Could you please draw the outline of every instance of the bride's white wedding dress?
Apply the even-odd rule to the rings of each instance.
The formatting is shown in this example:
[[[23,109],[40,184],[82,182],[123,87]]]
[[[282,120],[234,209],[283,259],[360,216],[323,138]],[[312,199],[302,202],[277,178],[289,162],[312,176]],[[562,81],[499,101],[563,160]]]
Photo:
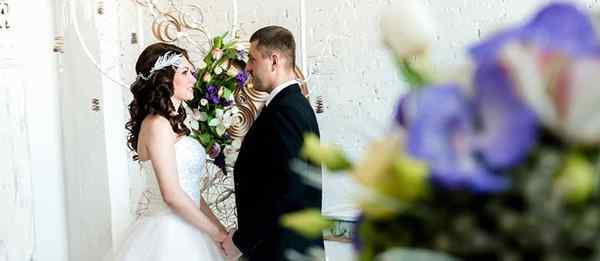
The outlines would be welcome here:
[[[152,165],[151,161],[141,161],[142,174],[146,176],[146,185],[141,209],[138,209],[139,217],[129,231],[127,238],[115,253],[115,261],[170,261],[174,260],[191,261],[213,261],[224,260],[220,250],[215,242],[204,232],[186,222],[169,208],[163,201]],[[205,170],[204,166],[206,157],[205,149],[195,140],[189,137],[182,137],[175,145],[177,168],[181,187],[199,207],[201,197],[200,188],[201,179]]]

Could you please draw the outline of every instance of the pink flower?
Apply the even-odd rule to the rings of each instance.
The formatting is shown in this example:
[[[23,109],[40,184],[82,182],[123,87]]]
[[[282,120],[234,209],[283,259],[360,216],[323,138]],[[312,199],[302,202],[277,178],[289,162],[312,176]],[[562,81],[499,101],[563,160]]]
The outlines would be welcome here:
[[[223,55],[223,50],[219,49],[221,48],[216,48],[214,49],[213,49],[211,53],[212,53],[212,55],[213,59],[217,60],[221,59],[221,58]]]

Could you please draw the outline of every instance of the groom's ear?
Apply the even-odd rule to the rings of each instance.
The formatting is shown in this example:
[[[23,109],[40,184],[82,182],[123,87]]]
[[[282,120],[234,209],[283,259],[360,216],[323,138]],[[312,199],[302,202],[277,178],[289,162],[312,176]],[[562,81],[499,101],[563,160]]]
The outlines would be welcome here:
[[[271,60],[272,70],[276,70],[274,69],[280,67],[282,60],[281,62],[281,57],[279,53],[274,51],[271,54]]]

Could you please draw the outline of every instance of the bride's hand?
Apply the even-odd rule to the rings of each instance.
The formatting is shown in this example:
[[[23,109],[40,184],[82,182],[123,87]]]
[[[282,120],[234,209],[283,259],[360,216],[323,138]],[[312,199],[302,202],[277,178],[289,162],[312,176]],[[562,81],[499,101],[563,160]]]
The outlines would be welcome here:
[[[228,234],[226,230],[222,229],[219,228],[217,233],[212,236],[213,240],[219,243],[221,243],[227,238]]]

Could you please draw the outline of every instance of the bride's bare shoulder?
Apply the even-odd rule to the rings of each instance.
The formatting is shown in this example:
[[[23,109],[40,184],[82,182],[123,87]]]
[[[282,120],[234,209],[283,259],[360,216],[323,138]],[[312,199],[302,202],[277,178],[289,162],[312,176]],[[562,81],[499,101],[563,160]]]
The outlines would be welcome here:
[[[174,139],[176,136],[172,129],[170,122],[165,117],[158,115],[149,115],[143,120],[140,132],[140,136],[144,136],[146,138],[158,137],[162,138],[169,137]]]

